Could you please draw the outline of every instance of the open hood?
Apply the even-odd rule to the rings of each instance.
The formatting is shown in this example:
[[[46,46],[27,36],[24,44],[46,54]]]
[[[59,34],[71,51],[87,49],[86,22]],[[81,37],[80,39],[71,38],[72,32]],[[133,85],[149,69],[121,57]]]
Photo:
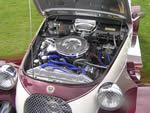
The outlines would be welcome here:
[[[131,18],[129,6],[128,0],[34,0],[34,2],[39,13],[43,16],[48,16],[52,14],[71,14],[78,14],[82,12],[82,14],[89,14],[89,15],[93,13],[94,17],[95,15],[106,14],[113,15],[118,17],[123,18],[127,20],[127,22],[131,22]]]

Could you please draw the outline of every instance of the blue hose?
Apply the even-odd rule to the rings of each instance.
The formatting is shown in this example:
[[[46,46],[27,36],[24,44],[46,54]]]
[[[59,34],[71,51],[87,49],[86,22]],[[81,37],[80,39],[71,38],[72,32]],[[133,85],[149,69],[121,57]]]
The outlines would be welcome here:
[[[104,67],[106,67],[108,66],[104,64],[101,58],[102,52],[102,50],[99,54],[99,59],[101,63]],[[111,60],[108,52],[107,54],[107,58],[110,64]]]
[[[56,58],[60,58],[60,56],[56,55],[49,55],[48,58],[51,59]]]
[[[48,63],[49,64],[45,64],[41,65],[41,68],[45,68],[49,66],[54,67],[61,67],[63,66],[59,66],[54,64]]]
[[[71,67],[73,67],[75,66],[66,62],[62,62],[56,61],[50,59],[48,62],[51,63],[55,64],[64,65]]]
[[[104,64],[101,58],[102,51],[101,53],[100,51],[98,58],[99,56],[99,59],[101,63],[104,67],[106,67],[108,66]]]
[[[107,53],[107,57],[110,64],[111,60],[109,54],[110,53]]]
[[[62,67],[63,66],[54,65],[56,64],[52,64],[48,63],[50,64],[45,64],[41,65],[41,68],[45,68],[49,66],[54,68],[53,69],[62,71],[63,72],[69,73],[69,72],[58,67]]]
[[[86,72],[84,68],[80,68],[82,72],[82,74],[84,74],[85,76]]]
[[[70,67],[66,67],[67,69],[72,70],[81,70],[84,75],[86,73],[84,69],[82,68],[78,68],[73,65],[66,62],[62,62],[56,61],[50,59],[48,62],[54,64],[65,65]]]
[[[82,68],[78,68],[71,64],[70,63],[57,61],[51,60],[54,58],[60,58],[60,56],[56,55],[49,55],[48,58],[49,58],[48,63],[49,64],[45,64],[41,65],[41,68],[45,68],[49,66],[54,67],[56,67],[52,69],[54,69],[61,70],[59,71],[68,72],[64,70],[59,68],[59,67],[63,67],[64,66],[60,66],[58,65],[63,65],[68,66],[66,68],[70,70],[81,70],[84,75],[86,73],[84,69]],[[72,58],[73,58],[73,57],[72,56]]]

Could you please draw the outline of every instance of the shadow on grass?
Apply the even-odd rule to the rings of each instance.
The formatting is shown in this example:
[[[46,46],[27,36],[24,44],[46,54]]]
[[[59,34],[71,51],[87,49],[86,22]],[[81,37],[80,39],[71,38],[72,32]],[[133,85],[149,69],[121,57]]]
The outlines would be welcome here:
[[[19,58],[19,60],[23,58],[25,54],[25,51],[14,55],[4,56],[0,56],[0,59],[7,60],[18,60]]]

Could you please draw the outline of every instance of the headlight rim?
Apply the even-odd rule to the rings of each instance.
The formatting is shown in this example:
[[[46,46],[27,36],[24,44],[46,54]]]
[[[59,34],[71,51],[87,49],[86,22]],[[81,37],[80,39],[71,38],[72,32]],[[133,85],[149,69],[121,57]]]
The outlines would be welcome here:
[[[3,79],[4,80],[0,80],[0,84],[1,82],[0,86],[0,89],[3,90],[10,90],[14,88],[17,82],[17,77],[18,79],[16,70],[14,66],[10,64],[4,64],[0,66],[0,77],[1,75],[5,77],[1,79]],[[6,87],[2,85],[1,86],[2,82],[2,81],[6,80],[4,81],[9,80],[11,83],[11,85],[7,87],[6,85]],[[13,70],[8,70],[11,69]],[[13,72],[8,72],[11,71]]]
[[[98,91],[97,98],[97,99],[99,106],[99,108],[107,111],[115,111],[120,109],[124,102],[124,95],[120,87],[115,83],[109,82],[105,82],[107,83],[102,84],[102,87],[101,85]],[[117,107],[109,108],[105,106],[103,106],[101,100],[100,102],[99,97],[101,94],[100,93],[104,94],[106,92],[113,92],[114,94],[118,94],[116,95],[120,97],[120,101]]]

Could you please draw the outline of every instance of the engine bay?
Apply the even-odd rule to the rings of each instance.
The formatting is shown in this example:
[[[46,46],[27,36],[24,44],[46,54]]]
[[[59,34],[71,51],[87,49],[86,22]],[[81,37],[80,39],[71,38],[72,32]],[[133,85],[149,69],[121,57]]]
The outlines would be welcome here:
[[[66,16],[54,16],[47,18],[38,35],[32,50],[32,57],[31,64],[26,63],[26,65],[30,65],[26,70],[27,75],[36,79],[48,81],[53,82],[64,83],[77,84],[86,83],[90,83],[94,81],[101,76],[112,62],[123,41],[127,36],[127,26],[120,24],[116,24],[107,22],[103,22],[97,19],[93,18],[81,18],[79,17],[69,18]]]

